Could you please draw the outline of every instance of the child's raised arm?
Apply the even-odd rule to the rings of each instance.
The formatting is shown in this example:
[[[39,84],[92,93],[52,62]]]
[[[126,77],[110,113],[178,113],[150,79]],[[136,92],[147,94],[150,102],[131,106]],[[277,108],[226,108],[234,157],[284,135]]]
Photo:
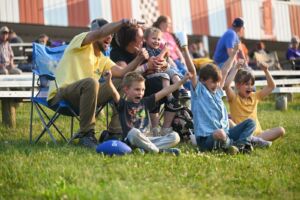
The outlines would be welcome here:
[[[180,80],[180,81],[173,84],[163,89],[156,93],[155,94],[155,100],[156,102],[173,92],[175,91],[190,78],[190,74],[188,72],[184,77],[184,78]]]
[[[267,82],[267,86],[266,86],[260,91],[259,91],[258,95],[259,95],[261,99],[265,97],[271,93],[276,86],[276,85],[273,78],[268,69],[269,66],[265,63],[259,63],[260,68],[263,70],[266,76]]]
[[[104,77],[108,86],[112,91],[112,96],[115,103],[119,103],[120,97],[120,96],[117,90],[112,82],[112,74],[110,70],[109,71],[105,71],[104,73]]]
[[[178,41],[181,47],[181,51],[187,67],[190,74],[190,78],[193,88],[195,88],[197,84],[197,73],[191,57],[189,53],[188,46],[187,48],[188,42],[187,35],[185,33],[181,33],[181,36],[175,39],[179,40]]]
[[[233,65],[236,55],[239,50],[239,43],[236,43],[234,47],[232,52],[227,60],[224,64],[221,70],[222,72],[222,78],[220,82],[220,88],[223,88],[225,83],[225,81],[229,72]]]
[[[236,64],[235,63],[232,69],[230,71],[225,81],[224,87],[227,97],[228,101],[230,101],[234,98],[235,94],[235,93],[231,87],[231,83],[232,83],[239,69],[244,65],[245,61],[246,60],[241,59],[240,58]]]
[[[191,77],[191,81],[193,88],[196,88],[197,82],[197,73],[191,57],[190,56],[187,46],[183,46],[185,47],[182,47],[182,53],[184,57],[186,64],[187,67]]]

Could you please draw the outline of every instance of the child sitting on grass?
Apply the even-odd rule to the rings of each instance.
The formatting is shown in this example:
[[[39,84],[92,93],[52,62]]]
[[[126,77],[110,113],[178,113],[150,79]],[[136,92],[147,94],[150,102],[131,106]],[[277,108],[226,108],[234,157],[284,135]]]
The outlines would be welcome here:
[[[238,44],[234,46],[234,50],[224,65],[221,72],[215,64],[207,64],[199,70],[199,81],[197,75],[196,70],[193,64],[186,46],[182,47],[183,52],[187,65],[189,71],[191,75],[192,88],[191,89],[191,100],[194,125],[194,132],[198,146],[200,151],[210,151],[216,149],[221,149],[230,154],[235,154],[239,152],[248,153],[253,150],[250,140],[252,134],[255,129],[255,122],[251,119],[247,119],[236,126],[232,128],[229,128],[228,114],[225,106],[222,100],[224,93],[222,89],[226,78],[238,51]],[[180,41],[180,45],[188,43],[185,41]]]
[[[158,28],[152,27],[147,29],[146,28],[144,35],[145,43],[145,47],[148,52],[149,56],[150,57],[155,56],[153,57],[157,57],[161,60],[164,60],[168,53],[168,49],[165,45],[163,49],[160,48],[161,44],[162,36],[162,32]],[[145,75],[147,79],[154,77],[161,77],[162,79],[162,83],[164,89],[170,85],[170,80],[174,83],[178,82],[182,79],[180,77],[180,73],[176,71],[172,65],[177,65],[173,62],[172,62],[171,58],[166,58],[165,67],[164,69],[160,69],[155,71],[150,71],[148,70]],[[171,94],[167,95],[167,107],[175,112],[183,107],[180,105],[178,100]],[[179,89],[179,99],[188,99],[189,97],[188,92],[186,91],[182,85],[181,85]]]
[[[186,75],[183,79],[176,83],[170,86],[165,88],[158,92],[147,97],[144,97],[145,85],[145,79],[141,75],[136,72],[131,72],[127,73],[123,79],[123,83],[122,84],[125,95],[125,98],[121,98],[119,94],[113,84],[111,80],[111,74],[112,73],[108,72],[107,79],[109,86],[112,90],[113,96],[114,101],[116,104],[123,133],[123,141],[133,147],[141,148],[147,152],[164,152],[175,153],[177,156],[180,152],[180,150],[175,148],[171,148],[179,143],[180,139],[179,135],[174,131],[164,136],[154,137],[147,137],[150,131],[150,121],[149,110],[152,110],[155,106],[156,102],[178,89],[181,85],[187,81],[190,75]]]
[[[236,65],[231,71],[225,84],[225,89],[230,108],[231,116],[234,123],[239,123],[244,120],[248,118],[255,120],[256,124],[256,128],[254,132],[254,135],[267,141],[273,141],[285,134],[285,128],[281,127],[272,128],[267,130],[262,130],[257,115],[257,106],[259,102],[265,97],[270,94],[276,86],[272,77],[268,69],[267,64],[260,63],[259,66],[264,71],[267,81],[267,85],[257,92],[253,92],[253,88],[255,83],[255,78],[253,74],[249,70],[245,69],[240,69],[240,65]],[[260,142],[256,143],[262,147],[269,146],[273,143],[269,142],[264,144]],[[236,91],[231,88],[230,85],[234,78]]]

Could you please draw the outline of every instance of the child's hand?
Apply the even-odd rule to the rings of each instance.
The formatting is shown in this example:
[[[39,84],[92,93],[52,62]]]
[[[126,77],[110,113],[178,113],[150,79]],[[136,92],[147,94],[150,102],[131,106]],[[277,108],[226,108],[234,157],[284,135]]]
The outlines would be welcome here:
[[[103,76],[104,77],[106,82],[110,82],[112,77],[112,74],[110,70],[106,70],[108,71],[104,71]]]
[[[267,63],[263,62],[259,62],[257,63],[260,68],[264,71],[268,70],[269,65]]]
[[[160,54],[156,56],[157,58],[163,60],[167,55],[168,57],[169,50],[168,46],[165,45],[161,50]]]
[[[184,32],[178,32],[174,34],[176,35],[175,36],[181,48],[187,47],[188,43],[188,38],[186,33]]]
[[[144,25],[145,23],[146,22],[135,20],[137,19],[122,19],[122,24],[125,26],[131,26]]]
[[[191,73],[187,72],[183,78],[182,81],[184,83],[192,77]]]
[[[240,42],[239,42],[235,44],[233,48],[233,52],[236,53],[239,51],[240,47]]]
[[[135,47],[135,49],[137,53],[137,55],[142,61],[147,60],[149,59],[149,55],[147,50],[144,48],[138,49],[140,48]]]
[[[243,59],[238,59],[236,64],[236,68],[239,69],[245,66],[245,60]]]

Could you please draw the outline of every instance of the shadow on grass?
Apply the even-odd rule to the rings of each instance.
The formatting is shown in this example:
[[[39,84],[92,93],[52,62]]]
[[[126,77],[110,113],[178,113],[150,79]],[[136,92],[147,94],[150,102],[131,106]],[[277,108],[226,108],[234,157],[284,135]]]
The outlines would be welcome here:
[[[0,154],[4,154],[8,152],[14,151],[18,151],[19,153],[23,153],[27,155],[36,153],[52,151],[53,152],[59,152],[62,154],[70,152],[76,152],[76,154],[81,155],[88,153],[96,153],[94,149],[90,149],[82,147],[76,144],[67,144],[67,143],[63,141],[58,141],[56,145],[51,141],[42,141],[35,144],[31,144],[28,140],[24,139],[16,139],[14,140],[4,140],[0,141]]]

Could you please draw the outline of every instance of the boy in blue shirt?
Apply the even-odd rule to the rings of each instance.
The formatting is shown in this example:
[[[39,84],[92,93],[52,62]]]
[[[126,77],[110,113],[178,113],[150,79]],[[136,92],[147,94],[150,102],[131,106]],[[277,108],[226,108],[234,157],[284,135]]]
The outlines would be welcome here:
[[[238,51],[238,44],[236,44],[233,51],[221,70],[215,64],[209,64],[201,68],[199,74],[199,80],[198,80],[196,71],[189,54],[186,46],[182,47],[183,54],[185,58],[189,72],[190,72],[192,85],[191,92],[191,100],[194,125],[194,131],[198,147],[202,151],[210,151],[214,149],[222,149],[231,154],[235,154],[239,152],[244,152],[246,153],[252,151],[253,147],[251,146],[250,139],[252,134],[255,129],[255,121],[248,119],[232,128],[229,128],[228,114],[225,106],[222,100],[224,93],[223,88],[225,80],[233,64],[233,62]]]

